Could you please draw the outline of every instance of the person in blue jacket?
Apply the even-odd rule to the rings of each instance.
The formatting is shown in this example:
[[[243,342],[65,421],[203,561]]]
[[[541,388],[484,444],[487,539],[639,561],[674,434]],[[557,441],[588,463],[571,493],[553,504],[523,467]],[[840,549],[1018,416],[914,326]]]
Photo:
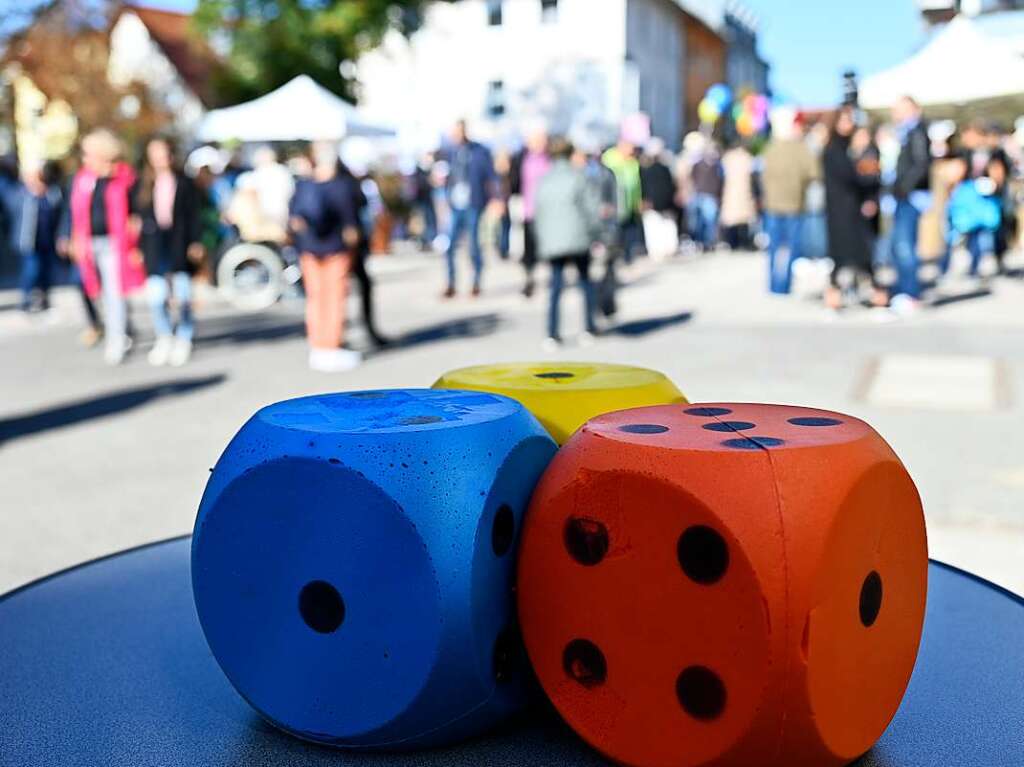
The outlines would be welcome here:
[[[49,292],[58,258],[57,250],[58,232],[65,198],[59,185],[47,182],[44,163],[34,162],[22,166],[21,181],[10,186],[5,193],[4,205],[8,224],[7,230],[10,247],[21,260],[20,287],[22,295],[20,306],[24,312],[49,309]]]
[[[456,252],[463,234],[467,236],[474,272],[472,296],[480,296],[483,265],[483,259],[479,229],[481,219],[485,210],[495,196],[497,183],[492,154],[486,147],[469,139],[465,121],[458,121],[452,131],[452,145],[446,155],[449,166],[447,189],[448,204],[451,210],[449,241],[447,253],[447,287],[442,297],[453,298],[456,294]]]

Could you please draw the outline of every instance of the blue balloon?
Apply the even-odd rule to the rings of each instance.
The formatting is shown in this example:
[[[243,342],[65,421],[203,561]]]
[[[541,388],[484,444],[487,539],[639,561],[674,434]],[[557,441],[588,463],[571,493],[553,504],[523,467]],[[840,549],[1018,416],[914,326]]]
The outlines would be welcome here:
[[[707,99],[718,106],[720,112],[724,112],[733,99],[733,95],[729,86],[723,83],[718,83],[709,87],[706,96]]]
[[[213,471],[200,506],[193,539],[192,578],[198,616],[212,652],[237,691],[271,723],[305,739],[353,749],[399,749],[446,744],[479,734],[524,707],[529,691],[527,666],[516,627],[513,582],[517,537],[534,486],[557,448],[533,416],[511,399],[487,393],[438,390],[394,390],[325,395],[282,402],[258,411],[232,440]]]

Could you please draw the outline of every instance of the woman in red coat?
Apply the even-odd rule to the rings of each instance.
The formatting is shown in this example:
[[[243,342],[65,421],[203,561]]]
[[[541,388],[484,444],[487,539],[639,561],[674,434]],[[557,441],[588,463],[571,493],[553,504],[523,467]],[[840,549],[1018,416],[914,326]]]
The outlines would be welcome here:
[[[107,130],[97,130],[84,137],[81,143],[82,166],[72,181],[70,196],[70,219],[72,251],[80,271],[84,289],[90,298],[102,297],[105,339],[105,360],[112,365],[120,364],[132,345],[127,333],[127,296],[144,284],[145,274],[137,248],[137,233],[130,225],[130,192],[137,178],[131,166],[121,161],[122,147],[116,136]]]

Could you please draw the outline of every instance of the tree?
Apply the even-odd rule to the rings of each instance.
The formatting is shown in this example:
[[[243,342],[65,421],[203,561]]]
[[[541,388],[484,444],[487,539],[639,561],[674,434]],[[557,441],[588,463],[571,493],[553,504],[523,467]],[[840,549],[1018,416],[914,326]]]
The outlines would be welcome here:
[[[354,79],[344,70],[343,63],[355,61],[361,53],[379,44],[387,31],[394,28],[406,34],[416,29],[428,0],[200,0],[195,17],[196,29],[224,54],[226,66],[215,76],[214,89],[220,100],[230,104],[254,98],[284,84],[299,74],[306,74],[344,98],[354,100]]]
[[[108,26],[117,6],[102,0],[51,0],[47,2],[27,2],[19,5],[18,28],[1,37],[3,48],[0,58],[0,81],[24,75],[45,97],[47,103],[40,112],[18,120],[17,99],[10,99],[0,121],[14,123],[16,135],[31,137],[45,132],[44,125],[49,118],[45,110],[59,102],[67,103],[75,118],[79,135],[98,127],[110,128],[132,143],[168,124],[172,116],[151,100],[144,85],[136,84],[120,87],[110,83],[107,70],[110,52]]]

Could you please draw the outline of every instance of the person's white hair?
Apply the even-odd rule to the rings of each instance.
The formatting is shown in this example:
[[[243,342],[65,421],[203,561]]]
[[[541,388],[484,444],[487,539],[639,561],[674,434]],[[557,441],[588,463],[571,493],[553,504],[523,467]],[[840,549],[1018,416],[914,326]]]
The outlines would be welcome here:
[[[796,119],[797,113],[794,108],[787,106],[780,106],[772,109],[770,117],[773,138],[784,140],[792,138],[796,135]]]
[[[684,136],[683,145],[684,152],[692,154],[703,152],[707,142],[706,136],[698,131],[693,131]]]
[[[278,163],[278,155],[275,149],[269,145],[261,145],[254,150],[252,155],[254,167],[262,167]]]
[[[647,156],[655,158],[659,158],[664,154],[666,147],[665,141],[658,137],[652,137],[646,144],[644,150]]]
[[[83,137],[81,144],[84,151],[102,158],[110,162],[120,159],[123,153],[123,146],[121,140],[110,130],[101,128],[92,131]]]

